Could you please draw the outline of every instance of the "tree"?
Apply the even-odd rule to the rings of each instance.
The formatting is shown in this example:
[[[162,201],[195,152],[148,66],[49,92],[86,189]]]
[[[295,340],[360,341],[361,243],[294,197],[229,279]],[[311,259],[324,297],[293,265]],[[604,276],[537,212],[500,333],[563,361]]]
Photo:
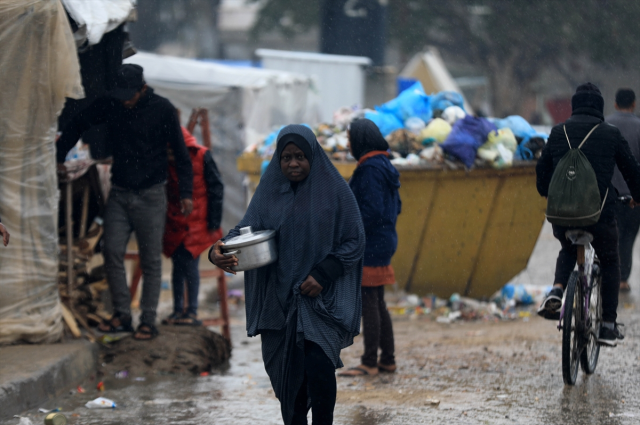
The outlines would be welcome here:
[[[575,64],[582,59],[605,66],[628,66],[640,44],[640,30],[637,23],[640,19],[640,3],[621,0],[389,0],[389,38],[398,44],[404,53],[409,55],[421,50],[426,45],[434,45],[449,54],[481,68],[488,79],[493,112],[499,116],[520,112],[523,100],[534,94],[534,84],[544,70],[552,69],[564,76],[572,85],[576,85],[580,77],[576,72]],[[267,0],[255,27],[256,33],[265,29],[286,31],[282,23],[273,17],[286,15],[289,28],[307,29],[318,22],[319,0],[300,2],[293,0]]]

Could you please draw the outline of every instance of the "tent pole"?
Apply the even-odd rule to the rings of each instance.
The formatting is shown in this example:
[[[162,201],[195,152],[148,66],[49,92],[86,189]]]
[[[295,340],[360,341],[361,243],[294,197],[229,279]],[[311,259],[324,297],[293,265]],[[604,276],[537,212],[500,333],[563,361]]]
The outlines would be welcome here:
[[[66,185],[66,202],[65,215],[66,230],[67,262],[67,292],[70,298],[74,280],[74,270],[73,247],[73,233],[72,210],[73,206],[72,201],[72,181],[67,181]]]

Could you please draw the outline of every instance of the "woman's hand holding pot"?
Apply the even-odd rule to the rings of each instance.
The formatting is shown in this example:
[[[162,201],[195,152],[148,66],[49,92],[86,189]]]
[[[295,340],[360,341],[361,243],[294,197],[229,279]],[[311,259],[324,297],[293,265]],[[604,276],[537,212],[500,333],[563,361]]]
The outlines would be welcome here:
[[[227,256],[223,255],[220,247],[224,245],[223,241],[219,241],[214,244],[213,249],[210,253],[210,257],[209,260],[215,265],[220,268],[224,271],[230,273],[235,274],[237,273],[230,268],[238,265],[238,260],[236,256]]]

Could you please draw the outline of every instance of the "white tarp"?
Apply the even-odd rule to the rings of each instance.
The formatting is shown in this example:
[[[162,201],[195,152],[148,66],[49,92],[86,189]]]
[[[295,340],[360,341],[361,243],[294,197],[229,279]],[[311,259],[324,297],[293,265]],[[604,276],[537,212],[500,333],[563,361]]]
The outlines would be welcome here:
[[[312,79],[305,75],[255,68],[241,68],[194,60],[141,52],[123,61],[138,64],[143,67],[145,80],[158,94],[167,98],[181,111],[181,121],[185,126],[193,108],[208,108],[214,158],[221,172],[225,185],[223,228],[227,230],[238,223],[246,210],[246,195],[243,183],[244,176],[236,168],[236,159],[248,145],[262,139],[277,126],[293,123],[306,123],[313,125],[317,123],[317,99]]]
[[[0,345],[22,341],[35,343],[58,341],[62,333],[61,312],[57,285],[58,271],[58,208],[59,196],[56,173],[55,138],[58,116],[64,105],[65,97],[80,98],[84,96],[75,44],[66,14],[59,0],[3,0],[0,5],[0,74],[4,83],[0,100],[0,217],[11,234],[10,246],[0,248]]]
[[[94,45],[99,43],[105,33],[109,32],[128,20],[132,12],[135,8],[136,0],[62,0],[65,8],[69,14],[78,25],[80,31],[86,32],[89,45]]]

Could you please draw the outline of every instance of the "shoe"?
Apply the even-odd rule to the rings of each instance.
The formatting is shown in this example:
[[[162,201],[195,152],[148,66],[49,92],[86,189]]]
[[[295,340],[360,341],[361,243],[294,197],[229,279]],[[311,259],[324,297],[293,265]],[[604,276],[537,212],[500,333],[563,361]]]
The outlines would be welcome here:
[[[619,340],[624,340],[625,336],[621,333],[619,328],[620,326],[624,326],[624,324],[616,322],[615,327],[615,331],[617,334],[618,341]]]
[[[563,289],[556,287],[554,287],[549,293],[541,304],[537,312],[538,315],[548,320],[560,320],[560,312],[562,305]]]
[[[597,343],[602,346],[616,347],[619,342],[624,338],[619,332],[617,328],[611,329],[602,325],[599,332]]]

